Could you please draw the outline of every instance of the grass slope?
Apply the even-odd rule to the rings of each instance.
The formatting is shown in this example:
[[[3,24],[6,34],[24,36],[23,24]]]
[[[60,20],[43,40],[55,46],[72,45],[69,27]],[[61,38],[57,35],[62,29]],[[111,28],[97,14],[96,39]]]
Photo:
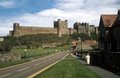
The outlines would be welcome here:
[[[14,65],[24,63],[29,61],[31,60],[20,60],[18,61],[12,61],[0,63],[0,68],[2,68]]]
[[[99,76],[95,73],[89,69],[85,67],[86,66],[82,64],[77,60],[71,56],[70,55],[67,57],[62,61],[58,63],[52,67],[45,71],[39,75],[34,78],[102,78]]]
[[[14,65],[19,64],[30,61],[31,59],[28,58],[40,58],[53,54],[59,52],[63,52],[69,48],[67,47],[68,48],[64,47],[57,47],[53,48],[48,48],[42,49],[44,48],[38,49],[27,49],[26,53],[25,54],[24,49],[12,49],[12,53],[19,54],[23,57],[21,58],[25,58],[17,61],[1,62],[0,64],[0,68],[6,67]],[[57,52],[56,51],[57,49]]]
[[[28,49],[27,48],[25,53],[24,51],[25,49],[12,49],[12,51],[10,52],[17,54],[19,54],[23,57],[29,58],[32,57],[37,57],[37,56],[41,57],[55,53],[56,53],[56,49],[58,53],[59,52],[63,52],[69,48],[67,47],[56,47],[54,48],[47,48],[33,49]]]

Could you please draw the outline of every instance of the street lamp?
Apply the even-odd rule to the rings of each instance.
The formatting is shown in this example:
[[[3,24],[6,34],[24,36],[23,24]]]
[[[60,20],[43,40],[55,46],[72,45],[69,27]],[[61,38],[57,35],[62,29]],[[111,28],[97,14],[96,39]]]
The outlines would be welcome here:
[[[81,49],[81,53],[82,51],[82,39],[79,37],[78,39],[80,43]]]

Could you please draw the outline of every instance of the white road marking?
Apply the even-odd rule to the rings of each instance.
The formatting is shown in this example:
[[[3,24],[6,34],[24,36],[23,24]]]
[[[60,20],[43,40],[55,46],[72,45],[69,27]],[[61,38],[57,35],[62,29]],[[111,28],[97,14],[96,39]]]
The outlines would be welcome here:
[[[16,71],[21,71],[29,69],[31,67],[27,67],[23,68]]]
[[[33,66],[41,65],[40,64],[42,63],[38,63]]]
[[[1,78],[3,78],[12,74],[13,73],[7,73],[9,74],[2,75]]]

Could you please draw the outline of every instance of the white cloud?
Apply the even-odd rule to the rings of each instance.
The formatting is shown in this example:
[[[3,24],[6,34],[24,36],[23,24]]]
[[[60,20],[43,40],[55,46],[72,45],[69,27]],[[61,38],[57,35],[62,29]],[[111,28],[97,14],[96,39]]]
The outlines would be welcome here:
[[[8,35],[9,31],[12,30],[10,27],[1,27],[0,30],[0,36],[3,36]]]
[[[33,14],[27,13],[20,16],[10,18],[5,20],[1,20],[0,23],[2,27],[3,25],[9,27],[4,30],[9,31],[7,30],[12,28],[10,26],[15,22],[17,22],[21,24],[22,25],[34,26],[47,27],[53,27],[53,21],[59,19],[67,19],[69,24],[69,28],[70,26],[71,28],[76,21],[81,22],[87,22],[91,24],[98,25],[99,25],[100,14],[107,13],[115,13],[116,15],[118,8],[116,7],[120,6],[120,5],[116,5],[116,1],[117,1],[119,0],[114,1],[116,0],[108,0],[110,1],[106,0],[56,0],[56,5],[52,8],[43,10]],[[0,28],[0,32],[2,31]],[[5,34],[9,34],[7,33],[9,32],[5,33]]]
[[[56,0],[57,4],[56,3],[55,7],[63,10],[74,10],[82,8],[83,5],[84,7],[83,0],[78,0],[80,1],[76,0]]]
[[[0,6],[6,8],[10,8],[14,7],[15,3],[13,0],[4,0],[0,1]]]

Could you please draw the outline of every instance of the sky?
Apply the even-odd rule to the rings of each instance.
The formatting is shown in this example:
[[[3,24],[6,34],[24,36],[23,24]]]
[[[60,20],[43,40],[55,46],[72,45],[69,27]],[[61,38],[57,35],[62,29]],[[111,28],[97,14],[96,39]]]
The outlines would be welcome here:
[[[25,26],[30,26],[47,27],[53,27],[53,21],[58,19],[65,20],[66,20],[67,18],[69,27],[73,27],[73,24],[76,22],[87,22],[90,24],[96,25],[97,26],[99,25],[100,15],[103,14],[117,14],[117,12],[120,6],[120,0],[0,0],[0,36],[4,36],[8,35],[9,31],[13,29],[13,23],[20,23],[20,25]]]

